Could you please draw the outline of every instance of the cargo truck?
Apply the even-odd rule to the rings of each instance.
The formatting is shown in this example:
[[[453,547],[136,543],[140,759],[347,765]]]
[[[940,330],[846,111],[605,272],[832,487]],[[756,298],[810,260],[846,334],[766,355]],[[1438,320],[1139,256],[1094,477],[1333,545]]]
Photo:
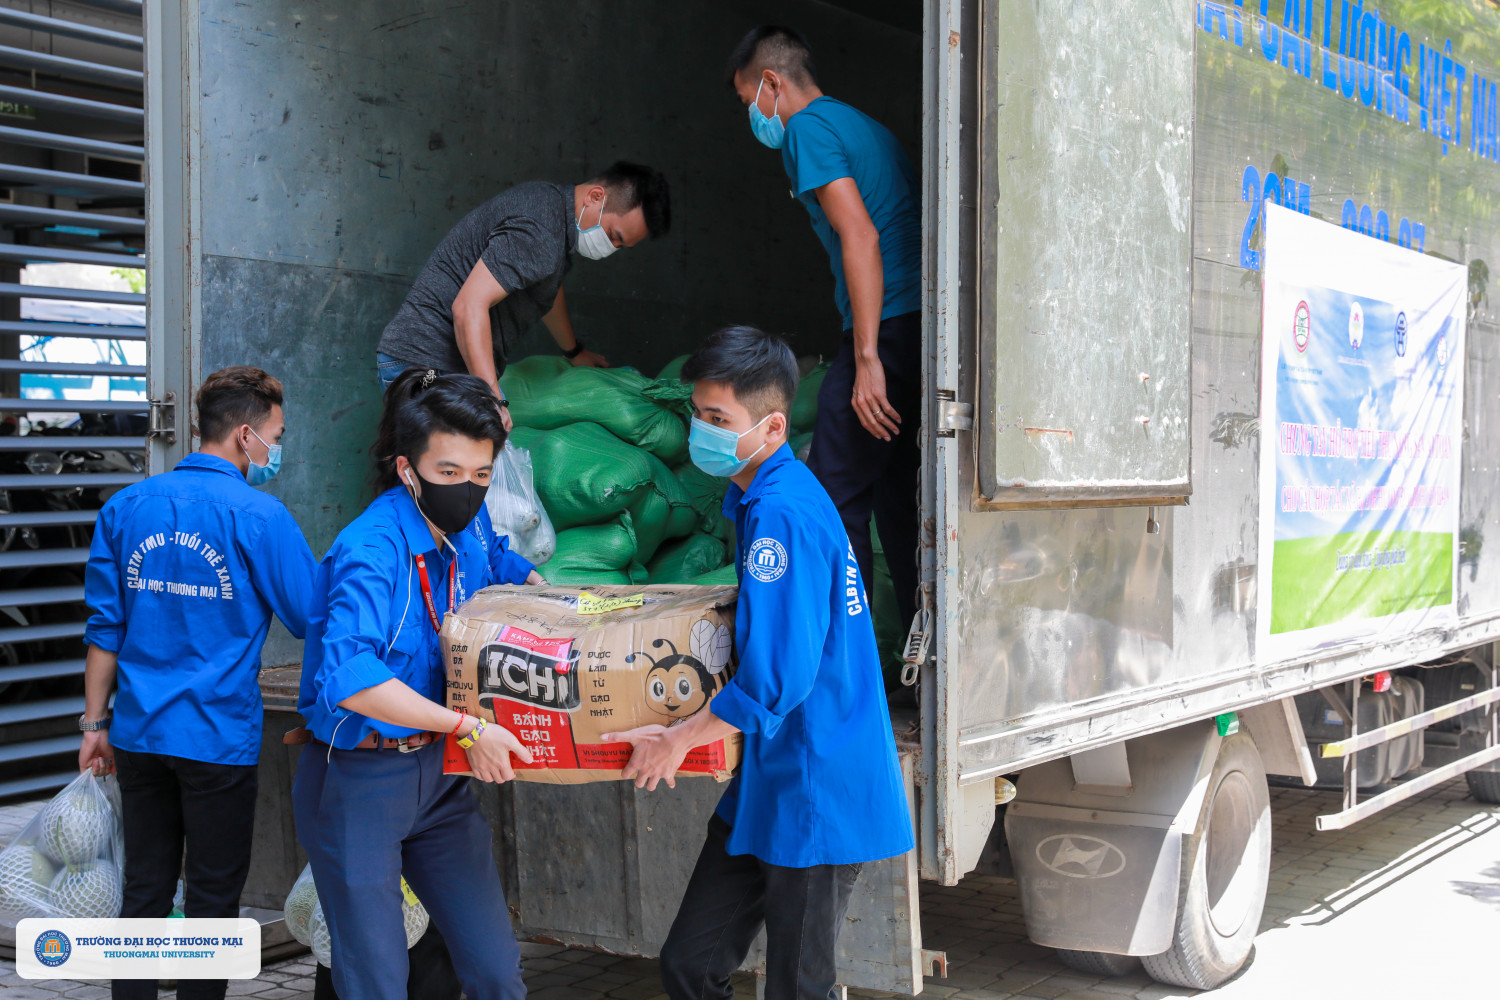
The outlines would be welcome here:
[[[787,192],[778,157],[757,146],[722,79],[721,62],[743,31],[764,20],[794,23],[812,39],[825,90],[886,121],[913,152],[924,190],[925,409],[906,422],[923,445],[921,609],[904,650],[917,708],[893,714],[920,845],[910,856],[867,867],[843,940],[842,983],[915,994],[942,960],[942,941],[923,940],[917,896],[923,880],[952,885],[981,866],[1017,878],[1030,936],[1079,968],[1119,973],[1139,962],[1165,982],[1211,988],[1246,961],[1265,895],[1269,854],[1267,776],[1344,786],[1344,804],[1319,823],[1335,829],[1463,772],[1482,801],[1500,801],[1494,644],[1500,633],[1500,520],[1496,292],[1500,12],[1490,0],[1368,5],[1306,0],[1054,4],[1019,0],[635,0],[445,4],[408,0],[150,0],[145,16],[150,471],[163,471],[192,446],[190,398],[202,375],[226,363],[259,363],[288,382],[287,456],[277,487],[320,552],[362,507],[376,412],[375,342],[429,251],[457,217],[506,185],[534,177],[575,181],[618,156],[648,162],[669,174],[675,203],[672,235],[602,263],[580,262],[566,284],[580,335],[613,360],[651,370],[724,322],[747,321],[787,333],[800,353],[832,351],[838,334],[826,262]],[[524,936],[648,956],[663,940],[718,789],[706,779],[650,795],[626,785],[484,787],[517,926]],[[1435,429],[1328,418],[1348,402],[1309,390],[1324,422],[1266,406],[1280,374],[1312,371],[1296,352],[1329,325],[1321,306],[1263,316],[1294,225],[1306,224],[1358,270],[1365,255],[1460,268],[1460,299],[1422,348],[1456,374],[1424,413],[1446,413]],[[1304,494],[1266,472],[1289,457],[1344,455],[1345,429],[1396,436],[1349,445],[1398,490],[1410,444],[1455,488],[1412,482],[1438,536],[1421,554],[1431,592],[1398,585],[1375,605],[1349,604],[1333,569],[1288,561]],[[1407,320],[1376,295],[1348,305],[1349,350],[1407,350]],[[261,869],[296,874],[295,846],[266,798]],[[1355,543],[1334,568],[1397,571],[1395,546]],[[295,761],[268,740],[266,796],[282,795]],[[267,664],[295,670],[299,650],[284,635],[268,645]],[[1390,357],[1365,365],[1348,356],[1379,402]],[[1372,509],[1349,495],[1312,513]]]

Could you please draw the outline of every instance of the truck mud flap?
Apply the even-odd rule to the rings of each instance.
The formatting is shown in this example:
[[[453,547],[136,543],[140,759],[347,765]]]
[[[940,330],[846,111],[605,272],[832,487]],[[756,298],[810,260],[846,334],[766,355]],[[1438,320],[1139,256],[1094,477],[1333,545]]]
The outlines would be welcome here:
[[[1193,833],[1221,739],[1211,720],[1113,745],[1111,769],[1100,771],[1093,761],[1058,760],[1025,770],[1017,781],[1017,798],[1006,808],[1005,829],[1030,939],[1039,944],[1062,949],[1128,955],[1157,955],[1171,946],[1177,908],[1184,837]]]

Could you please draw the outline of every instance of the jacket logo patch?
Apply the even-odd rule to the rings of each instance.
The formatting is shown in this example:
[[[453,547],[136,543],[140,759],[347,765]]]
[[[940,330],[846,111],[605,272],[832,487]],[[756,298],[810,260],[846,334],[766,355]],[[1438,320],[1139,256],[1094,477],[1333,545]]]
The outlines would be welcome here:
[[[747,552],[745,570],[756,580],[765,583],[773,582],[782,577],[787,570],[789,561],[787,553],[780,541],[767,537],[762,537],[751,544]]]

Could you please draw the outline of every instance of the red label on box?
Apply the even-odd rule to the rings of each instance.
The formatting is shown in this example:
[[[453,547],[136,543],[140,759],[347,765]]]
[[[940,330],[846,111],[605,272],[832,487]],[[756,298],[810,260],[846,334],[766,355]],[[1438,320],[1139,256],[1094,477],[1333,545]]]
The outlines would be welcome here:
[[[582,744],[576,746],[579,769],[622,770],[628,763],[633,747],[629,742]],[[723,740],[689,751],[679,769],[680,772],[710,773],[725,770],[726,755]]]
[[[495,724],[508,729],[532,754],[534,762],[527,764],[512,756],[511,766],[516,769],[534,769],[553,768],[576,769],[581,767],[575,749],[570,721],[566,713],[547,710],[497,697],[493,703],[496,716]],[[470,771],[466,752],[458,745],[456,736],[449,735],[445,743],[445,773]]]
[[[532,764],[521,763],[518,759],[511,762],[515,768],[541,769],[546,767],[574,769],[580,766],[575,748],[570,720],[567,713],[546,710],[519,702],[496,698],[494,704],[497,724],[511,731],[533,756]]]
[[[571,638],[553,640],[543,639],[513,626],[504,626],[498,636],[499,641],[536,652],[566,662],[573,642]]]
[[[533,763],[526,764],[513,757],[511,763],[514,769],[538,770],[545,768],[592,770],[622,770],[628,762],[633,748],[630,743],[574,744],[571,727],[566,713],[539,711],[534,707],[497,698],[495,703],[501,715],[498,724],[510,730],[533,754]],[[678,771],[697,773],[713,773],[727,769],[725,744],[721,740],[689,751]],[[444,771],[449,774],[470,771],[466,752],[459,745],[455,736],[449,735],[445,741]]]

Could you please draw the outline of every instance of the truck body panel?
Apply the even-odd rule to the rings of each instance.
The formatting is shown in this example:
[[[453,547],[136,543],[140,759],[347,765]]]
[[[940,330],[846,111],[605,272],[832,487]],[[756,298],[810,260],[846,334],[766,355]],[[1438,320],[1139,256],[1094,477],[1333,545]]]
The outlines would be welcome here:
[[[994,819],[997,776],[1500,638],[1500,555],[1481,543],[1496,531],[1500,399],[1488,390],[1500,346],[1488,263],[1497,252],[1493,162],[1450,132],[1449,141],[1325,87],[1321,71],[1338,5],[1274,5],[1265,18],[1223,3],[1155,3],[1102,12],[991,0],[924,0],[920,4],[750,3],[519,3],[453,11],[349,0],[243,5],[221,0],[167,0],[147,6],[151,395],[175,435],[152,438],[152,472],[167,468],[191,446],[188,401],[202,374],[227,363],[258,363],[289,380],[287,457],[276,485],[320,553],[367,500],[367,455],[379,406],[374,346],[428,252],[463,213],[509,184],[540,177],[573,182],[618,156],[666,169],[675,197],[673,235],[602,263],[579,261],[566,286],[575,323],[593,348],[651,371],[724,322],[749,321],[787,334],[799,353],[831,354],[839,341],[826,258],[789,199],[779,157],[753,144],[738,104],[718,83],[723,58],[745,28],[767,19],[797,24],[813,38],[828,89],[891,127],[917,157],[923,177],[926,401],[922,424],[923,598],[914,665],[921,693],[913,746],[904,748],[920,848],[866,878],[844,946],[849,985],[920,990],[922,953],[915,875],[953,884],[976,864]],[[1257,209],[1266,197],[1337,222],[1368,207],[1371,231],[1470,267],[1459,616],[1449,627],[1275,660],[1256,652],[1260,347]],[[715,795],[711,783],[688,783],[667,801],[625,787],[485,789],[500,863],[525,933],[650,955],[664,933]],[[1500,76],[1500,13],[1482,9],[1479,28],[1454,42],[1477,73]],[[1386,13],[1411,44],[1442,52],[1448,21],[1399,3]],[[278,628],[267,648],[266,665],[298,663],[299,646]],[[545,333],[532,332],[515,354],[549,350]],[[1285,766],[1305,771],[1304,749],[1289,739]],[[1098,273],[1067,274],[1080,255]]]

